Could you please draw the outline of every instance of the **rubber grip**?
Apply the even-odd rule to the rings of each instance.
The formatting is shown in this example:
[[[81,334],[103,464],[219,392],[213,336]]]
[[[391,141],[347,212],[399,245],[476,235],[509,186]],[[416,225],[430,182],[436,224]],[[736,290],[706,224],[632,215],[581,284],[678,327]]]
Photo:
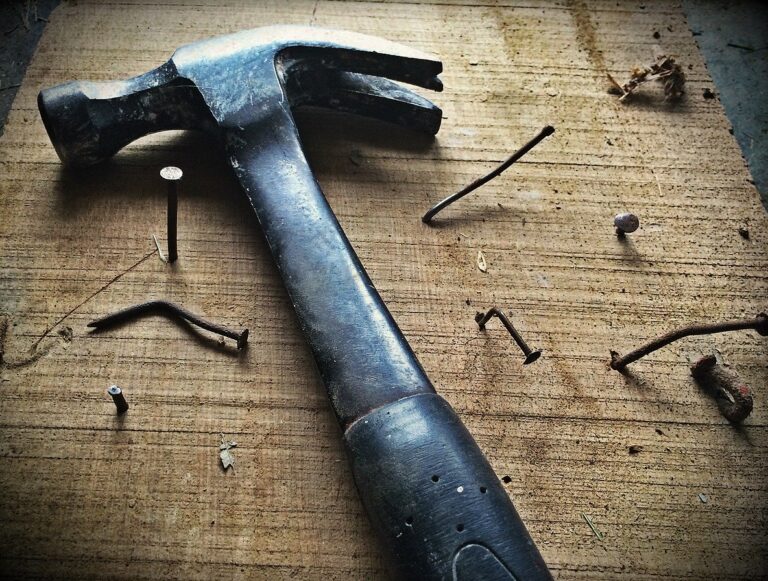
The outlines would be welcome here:
[[[372,524],[393,558],[399,578],[424,580],[467,579],[534,581],[552,579],[546,565],[502,485],[482,452],[449,404],[436,394],[424,394],[405,398],[376,409],[349,426],[344,435],[356,484]]]

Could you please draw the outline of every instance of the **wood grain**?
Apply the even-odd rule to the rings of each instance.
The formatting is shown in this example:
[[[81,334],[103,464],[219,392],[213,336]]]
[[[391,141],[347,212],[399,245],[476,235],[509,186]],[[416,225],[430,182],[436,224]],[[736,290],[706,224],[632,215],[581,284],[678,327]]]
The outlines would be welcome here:
[[[504,3],[270,2],[64,2],[53,14],[0,141],[0,308],[6,320],[0,400],[0,574],[10,577],[159,579],[386,579],[386,568],[352,483],[333,415],[258,227],[224,160],[203,137],[171,133],[147,136],[104,165],[79,173],[63,172],[35,109],[38,90],[69,79],[119,79],[157,67],[178,46],[204,37],[275,23],[303,23],[378,35],[441,55],[446,92],[434,97],[444,110],[443,128],[434,143],[376,122],[329,114],[300,114],[302,135],[316,175],[373,280],[439,391],[452,403],[489,456],[557,579],[744,579],[768,576],[768,406],[765,340],[750,332],[688,339],[634,364],[626,377],[608,369],[609,350],[627,351],[653,335],[689,322],[753,315],[766,307],[768,284],[768,222],[720,104],[701,95],[712,83],[677,2],[512,1]],[[246,353],[158,317],[93,335],[85,324],[96,316],[150,298],[167,298],[231,327],[252,329]],[[742,428],[731,427],[689,377],[688,358],[716,350],[756,389],[755,411]],[[647,87],[629,104],[607,93],[606,71],[620,80],[651,58],[655,45],[678,58],[688,77],[686,97],[676,105],[664,103],[659,88]],[[152,250],[151,233],[165,239],[165,199],[158,170],[169,163],[184,168],[180,206],[179,262],[170,268],[154,256],[124,272]],[[502,176],[440,214],[431,228],[418,219],[429,206],[491,169],[547,123],[558,131]],[[492,305],[509,309],[525,338],[546,351],[538,363],[523,368],[519,352],[497,324],[479,333],[473,314]],[[641,216],[642,228],[623,243],[613,233],[612,216],[627,209]],[[217,453],[221,434],[237,441],[235,471],[222,472]],[[105,391],[112,382],[122,386],[132,409],[119,420]],[[30,351],[45,329],[78,304],[76,310]],[[587,513],[606,538],[598,541],[581,516]],[[478,249],[487,257],[487,274],[475,267]],[[749,241],[738,235],[738,226],[749,227]]]

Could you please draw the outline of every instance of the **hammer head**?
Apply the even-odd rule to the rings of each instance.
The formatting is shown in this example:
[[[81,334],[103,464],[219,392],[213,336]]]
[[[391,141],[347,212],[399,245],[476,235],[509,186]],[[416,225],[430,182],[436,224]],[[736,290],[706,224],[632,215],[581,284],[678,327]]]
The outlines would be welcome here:
[[[104,160],[132,141],[150,133],[168,129],[239,130],[273,122],[283,112],[297,106],[319,106],[377,118],[432,134],[439,130],[442,113],[434,104],[389,79],[440,91],[443,85],[438,78],[443,66],[435,57],[376,37],[353,33],[298,26],[272,26],[210,39],[179,48],[168,62],[149,72],[125,81],[103,82],[71,82],[41,91],[38,103],[44,123],[59,156],[65,164],[82,167]]]

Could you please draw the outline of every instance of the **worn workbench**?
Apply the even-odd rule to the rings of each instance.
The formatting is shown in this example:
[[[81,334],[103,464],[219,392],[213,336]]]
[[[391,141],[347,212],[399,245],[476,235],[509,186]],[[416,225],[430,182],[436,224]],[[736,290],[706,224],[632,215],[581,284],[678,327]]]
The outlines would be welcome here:
[[[558,579],[745,579],[768,575],[768,443],[767,342],[751,332],[688,339],[632,365],[626,377],[607,368],[610,348],[625,352],[651,336],[680,324],[752,315],[768,306],[768,221],[718,101],[702,97],[711,82],[677,2],[510,2],[468,6],[461,3],[299,2],[86,2],[64,2],[52,15],[0,141],[0,348],[0,575],[72,578],[258,578],[358,579],[386,577],[385,565],[352,483],[334,417],[257,224],[224,159],[203,138],[174,133],[143,138],[103,166],[78,173],[63,172],[36,110],[37,91],[67,79],[115,79],[143,72],[163,62],[177,46],[213,35],[275,23],[313,24],[384,36],[439,55],[444,60],[443,128],[434,142],[370,121],[329,114],[299,116],[307,151],[321,185],[379,290],[439,391],[454,405],[488,456]],[[245,353],[157,316],[94,335],[85,326],[94,317],[149,298],[167,298],[234,328],[250,327],[252,339]],[[756,390],[756,409],[741,429],[731,426],[690,379],[688,359],[717,350]],[[631,68],[652,60],[654,44],[679,59],[688,77],[686,97],[676,105],[664,103],[658,87],[626,104],[607,92],[606,71],[625,81]],[[418,220],[426,207],[487,171],[549,122],[558,132],[501,177],[439,215],[433,228]],[[169,163],[182,167],[179,262],[169,267],[153,252],[152,233],[165,240],[165,197],[158,170]],[[479,333],[473,314],[492,305],[510,309],[525,338],[546,351],[538,363],[522,367],[520,354],[497,323]],[[612,216],[627,209],[640,214],[643,228],[622,243],[613,233]],[[237,442],[235,470],[223,472],[218,456],[221,435]],[[105,390],[113,382],[123,387],[132,409],[119,419]],[[487,274],[475,266],[479,249],[488,261]],[[602,539],[584,521],[590,517]]]

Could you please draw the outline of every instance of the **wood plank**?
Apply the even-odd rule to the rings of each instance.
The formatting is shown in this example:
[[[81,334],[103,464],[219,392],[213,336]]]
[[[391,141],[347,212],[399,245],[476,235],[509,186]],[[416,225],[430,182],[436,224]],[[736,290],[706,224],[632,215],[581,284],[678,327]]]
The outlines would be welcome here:
[[[0,390],[0,573],[12,577],[334,579],[387,578],[385,564],[354,489],[333,415],[258,227],[223,157],[203,137],[169,133],[142,138],[103,166],[78,173],[63,172],[35,109],[38,90],[71,79],[115,79],[141,73],[163,62],[177,46],[217,34],[276,23],[302,23],[379,35],[437,54],[444,60],[444,93],[432,96],[444,110],[443,127],[434,143],[377,123],[334,114],[299,114],[304,144],[318,179],[366,268],[434,383],[464,419],[495,467],[557,579],[748,579],[768,572],[768,407],[761,388],[768,378],[766,341],[751,332],[687,339],[634,364],[628,378],[606,368],[609,349],[628,350],[652,335],[691,321],[747,316],[764,309],[768,288],[768,221],[719,103],[701,96],[711,81],[677,2],[396,2],[95,1],[64,2],[53,14],[0,141],[0,308],[7,320]],[[161,296],[230,326],[251,328],[250,348],[242,354],[158,317],[93,335],[85,323],[114,309]],[[716,350],[756,389],[756,409],[742,428],[732,428],[688,376],[689,358]],[[607,93],[606,71],[620,79],[651,57],[656,44],[686,66],[687,94],[678,105],[665,104],[656,89],[626,105]],[[420,216],[431,204],[489,170],[548,122],[558,131],[501,177],[439,215],[434,228],[421,225]],[[182,167],[179,262],[171,268],[152,256],[152,232],[164,240],[165,198],[157,171],[169,163]],[[538,363],[524,368],[516,348],[495,323],[480,334],[472,316],[491,304],[510,309],[524,336],[546,352]],[[642,229],[622,244],[613,233],[612,216],[627,209],[641,216]],[[220,433],[237,441],[235,471],[222,472],[217,457]],[[112,382],[123,386],[132,410],[120,421],[104,391]],[[75,306],[76,310],[29,352],[45,330]],[[589,514],[606,539],[598,541],[581,516]],[[490,267],[484,275],[474,263],[481,249]],[[748,225],[749,241],[736,231]]]

